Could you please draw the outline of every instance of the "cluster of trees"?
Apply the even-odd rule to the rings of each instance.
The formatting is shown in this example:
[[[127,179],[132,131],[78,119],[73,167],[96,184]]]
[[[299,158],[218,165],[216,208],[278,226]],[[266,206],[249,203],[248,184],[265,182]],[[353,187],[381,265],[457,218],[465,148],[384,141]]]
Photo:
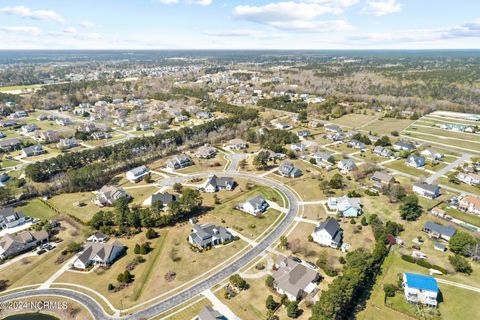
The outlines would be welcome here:
[[[365,135],[360,134],[362,133],[357,133],[351,138],[354,140],[360,141],[366,145],[371,145],[372,143],[370,139]]]
[[[463,256],[467,257],[471,257],[477,260],[480,256],[480,240],[475,238],[469,234],[465,232],[460,231],[450,238],[449,243],[449,249],[454,253]]]
[[[239,289],[244,290],[248,288],[248,283],[238,274],[234,274],[228,278],[231,285]]]
[[[400,206],[400,215],[402,219],[409,221],[414,221],[419,217],[420,217],[423,211],[423,210],[416,195],[412,194],[413,195],[408,195],[404,197],[403,196],[402,202]]]
[[[384,147],[392,145],[391,144],[390,138],[387,136],[383,136],[377,140],[374,144],[376,146],[380,146]]]
[[[203,200],[199,191],[186,188],[183,192],[178,201],[169,202],[166,214],[163,210],[163,205],[156,204],[149,208],[144,208],[137,205],[129,206],[127,198],[122,198],[115,202],[115,210],[111,211],[97,211],[89,222],[90,226],[107,234],[111,234],[118,231],[113,227],[121,227],[120,231],[126,228],[133,227],[137,228],[142,227],[152,228],[153,227],[161,227],[172,224],[185,218],[198,211],[202,204]],[[154,235],[150,231],[150,235]]]
[[[273,109],[291,112],[298,113],[307,109],[308,104],[303,101],[292,101],[289,95],[283,95],[285,96],[276,97],[269,99],[258,99],[257,106]]]
[[[345,265],[342,274],[337,277],[329,286],[328,290],[324,291],[320,297],[319,301],[315,303],[312,309],[312,315],[311,320],[349,319],[353,313],[356,306],[364,302],[365,292],[371,288],[385,256],[389,253],[386,245],[387,239],[387,230],[383,224],[376,215],[371,215],[369,223],[372,227],[376,241],[375,246],[371,252],[363,249],[358,249],[348,253],[345,258]]]
[[[259,143],[263,147],[272,151],[282,153],[286,153],[286,150],[283,146],[287,144],[291,144],[296,143],[300,141],[297,135],[289,131],[282,130],[276,129],[269,129],[271,130],[264,129],[262,133],[258,133],[250,129],[247,133],[247,141],[253,143]]]

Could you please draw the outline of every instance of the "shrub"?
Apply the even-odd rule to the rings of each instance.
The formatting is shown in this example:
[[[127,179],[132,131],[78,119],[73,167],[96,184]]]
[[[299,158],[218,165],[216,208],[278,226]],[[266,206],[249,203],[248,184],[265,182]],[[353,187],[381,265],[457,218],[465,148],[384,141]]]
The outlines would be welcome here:
[[[308,235],[307,238],[308,241],[311,242],[313,241],[313,239],[312,235]]]
[[[149,239],[153,239],[157,237],[159,235],[151,228],[149,228],[146,233],[146,238]]]
[[[339,262],[342,264],[346,264],[346,261],[344,257],[342,256],[339,257]]]
[[[432,266],[429,262],[425,260],[420,259],[416,261],[416,264],[423,267],[430,269]]]
[[[471,265],[468,260],[461,256],[457,254],[449,256],[449,260],[452,265],[458,273],[459,272],[469,274],[471,274],[473,270],[472,269]]]
[[[298,315],[298,302],[296,301],[292,301],[288,303],[287,308],[287,316],[291,318],[296,318]]]
[[[361,219],[361,225],[363,226],[367,226],[368,224],[367,220],[365,216],[364,215]]]
[[[273,288],[274,282],[274,278],[270,275],[269,274],[265,280],[265,283],[268,287]]]
[[[395,295],[396,289],[395,285],[391,284],[385,284],[383,288],[384,292],[386,297],[394,297]]]
[[[276,303],[272,295],[269,295],[266,300],[265,305],[268,310],[275,310],[277,306],[277,301]]]
[[[115,286],[111,283],[109,283],[108,286],[108,290],[111,291],[115,289]]]
[[[412,263],[415,263],[415,258],[412,257],[407,255],[403,255],[401,256],[402,260]]]
[[[350,224],[355,225],[356,223],[356,221],[353,217],[350,221]]]

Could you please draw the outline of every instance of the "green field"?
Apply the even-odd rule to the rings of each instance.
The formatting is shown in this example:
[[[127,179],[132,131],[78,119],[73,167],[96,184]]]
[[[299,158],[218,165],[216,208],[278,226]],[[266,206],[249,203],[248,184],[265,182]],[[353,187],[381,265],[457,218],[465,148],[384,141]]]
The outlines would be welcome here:
[[[29,90],[33,89],[40,88],[44,85],[40,84],[36,84],[34,85],[22,85],[10,86],[6,86],[0,87],[0,92],[6,92],[22,90]]]
[[[23,211],[25,215],[43,220],[48,220],[56,216],[57,214],[56,212],[49,207],[42,201],[39,199],[34,199],[29,201],[24,205],[19,207],[18,206],[18,210]]]

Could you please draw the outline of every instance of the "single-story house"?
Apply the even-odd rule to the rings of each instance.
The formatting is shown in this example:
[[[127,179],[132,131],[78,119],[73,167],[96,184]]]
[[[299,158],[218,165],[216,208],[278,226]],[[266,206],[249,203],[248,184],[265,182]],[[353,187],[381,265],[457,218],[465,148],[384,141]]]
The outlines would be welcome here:
[[[480,198],[470,195],[468,195],[464,197],[459,201],[459,209],[460,209],[466,212],[477,215],[480,215]]]
[[[385,186],[389,185],[391,183],[395,182],[395,178],[391,175],[381,171],[377,171],[372,175],[371,179],[374,183],[374,188],[378,190],[380,190]]]
[[[125,250],[125,246],[117,241],[115,241],[111,244],[101,243],[95,242],[91,242],[86,244],[84,250],[73,263],[73,267],[80,269],[87,269],[90,265],[94,265],[107,266],[112,264]]]
[[[199,248],[204,248],[221,244],[231,240],[233,240],[233,235],[226,229],[222,227],[211,224],[194,224],[192,232],[190,234],[188,239],[191,244]]]
[[[422,183],[418,183],[413,185],[413,191],[423,197],[433,199],[439,196],[440,196],[441,192],[439,186],[435,184]]]
[[[373,151],[373,153],[383,157],[391,157],[393,156],[393,152],[391,150],[381,146],[376,146]]]
[[[210,193],[216,192],[220,190],[227,190],[229,191],[233,189],[235,183],[232,177],[217,177],[216,175],[212,175],[210,176],[209,176],[203,188],[204,191]]]
[[[121,188],[111,185],[105,185],[98,191],[95,199],[95,203],[100,206],[111,206],[118,200],[125,197],[131,198],[130,197],[126,192],[126,191]]]
[[[190,166],[194,164],[190,157],[184,154],[180,154],[173,157],[168,160],[166,164],[167,168],[174,170],[184,168]]]
[[[57,148],[62,149],[70,149],[75,147],[78,145],[76,140],[74,137],[70,137],[72,138],[61,139],[59,143],[57,144]]]
[[[335,133],[342,132],[342,131],[341,127],[340,127],[336,125],[330,124],[328,124],[324,126],[325,130],[328,132],[333,132]]]
[[[136,168],[135,168],[127,172],[126,175],[127,180],[128,180],[133,183],[136,183],[142,180],[142,178],[150,172],[150,170],[144,165],[141,166]]]
[[[340,160],[337,164],[337,166],[341,171],[341,172],[345,173],[356,170],[357,168],[357,167],[354,161],[350,159],[342,159],[344,160]]]
[[[46,150],[43,149],[42,145],[32,145],[34,146],[27,147],[22,149],[22,155],[25,157],[29,157],[41,155],[46,153]]]
[[[315,152],[312,156],[316,161],[317,164],[319,164],[323,162],[326,163],[332,163],[334,162],[334,158],[331,154],[324,152],[318,151],[320,152]]]
[[[217,152],[218,152],[216,148],[209,146],[202,146],[195,152],[195,156],[199,158],[206,159],[210,159],[216,156]]]
[[[303,174],[301,170],[298,168],[292,163],[288,161],[284,161],[279,167],[278,170],[279,174],[284,177],[288,177],[295,178],[300,176]]]
[[[348,143],[348,147],[349,146],[356,149],[365,149],[366,146],[365,143],[362,142],[357,140],[352,140]]]
[[[233,139],[229,141],[226,145],[227,146],[231,149],[237,150],[244,149],[248,148],[248,143],[241,139],[236,138],[238,139]]]
[[[394,149],[399,150],[410,151],[410,152],[415,150],[416,148],[414,144],[409,142],[403,141],[398,141],[393,144]]]
[[[428,221],[424,224],[423,231],[426,232],[430,237],[434,238],[443,239],[447,241],[449,241],[452,236],[456,234],[456,229],[450,226],[444,226],[431,221]]]
[[[259,216],[268,209],[269,205],[267,201],[261,196],[257,196],[247,200],[239,206],[240,210],[246,212],[255,216]]]
[[[143,203],[144,206],[150,206],[155,203],[159,201],[161,202],[164,207],[168,205],[170,202],[177,201],[177,196],[166,192],[164,193],[159,192],[159,193],[152,194],[151,196],[146,199]]]
[[[438,287],[437,282],[434,277],[418,274],[408,273],[404,273],[402,282],[404,289],[404,293],[407,301],[415,303],[420,303],[425,304],[431,306],[437,306],[437,298],[439,291]]]
[[[465,173],[461,172],[457,174],[456,178],[460,181],[473,186],[480,185],[480,175],[472,173]]]
[[[88,237],[86,241],[89,242],[94,242],[99,243],[99,242],[103,243],[107,241],[108,241],[109,237],[101,232],[96,232],[89,237]]]
[[[21,144],[21,140],[18,138],[9,138],[11,139],[0,140],[0,150],[7,151],[9,151],[15,148]]]
[[[293,151],[297,151],[301,152],[305,151],[306,147],[307,146],[303,143],[299,142],[300,143],[295,143],[290,145],[290,149]]]
[[[434,160],[440,160],[442,159],[444,155],[432,149],[426,149],[420,152],[421,155],[424,156],[429,159]]]
[[[24,133],[28,133],[33,132],[39,129],[37,125],[33,124],[26,124],[21,127],[22,132]]]
[[[58,131],[52,130],[49,130],[45,131],[41,131],[36,133],[36,139],[42,142],[52,143],[60,140],[61,133]]]
[[[328,208],[333,211],[337,211],[344,217],[357,217],[362,214],[362,209],[361,205],[360,198],[351,198],[347,196],[341,197],[333,197],[328,199],[327,204]]]
[[[48,241],[49,237],[48,233],[43,230],[39,231],[32,232],[28,231],[23,231],[16,234],[6,234],[0,238],[0,259],[9,258],[18,255],[31,249],[39,245]]]
[[[412,155],[410,155],[407,159],[406,164],[411,167],[416,168],[420,168],[424,166],[425,164],[425,158],[420,156]]]
[[[23,212],[21,211],[16,211],[11,207],[8,207],[0,209],[0,229],[5,229],[14,227],[22,224],[25,223],[25,216]]]
[[[308,294],[315,292],[317,289],[317,284],[320,278],[320,276],[317,271],[303,264],[296,261],[290,257],[279,256],[275,264],[275,270],[272,275],[274,279],[274,289],[281,295],[285,294],[290,301],[295,301],[304,297]]]
[[[314,230],[312,234],[313,241],[323,246],[328,246],[333,248],[337,248],[341,245],[343,236],[343,232],[339,224],[334,218],[329,218],[319,224]]]

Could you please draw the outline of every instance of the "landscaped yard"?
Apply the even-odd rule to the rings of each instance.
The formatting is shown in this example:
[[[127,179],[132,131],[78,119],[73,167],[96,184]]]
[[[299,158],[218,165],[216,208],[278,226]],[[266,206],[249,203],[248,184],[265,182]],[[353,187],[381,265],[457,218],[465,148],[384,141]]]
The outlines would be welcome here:
[[[58,215],[57,214],[57,213],[49,207],[42,201],[37,198],[35,199],[30,200],[24,205],[16,208],[16,210],[22,211],[25,215],[43,220],[48,220]]]

